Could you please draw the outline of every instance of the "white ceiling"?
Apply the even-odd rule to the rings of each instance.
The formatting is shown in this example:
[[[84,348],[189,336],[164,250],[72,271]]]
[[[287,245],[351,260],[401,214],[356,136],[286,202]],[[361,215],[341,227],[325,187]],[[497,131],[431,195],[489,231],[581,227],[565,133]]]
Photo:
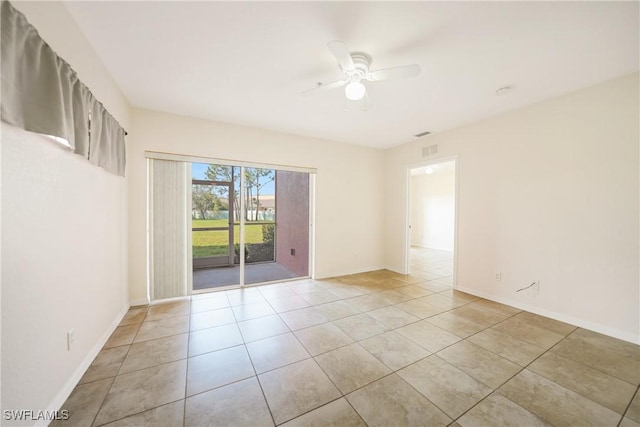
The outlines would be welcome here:
[[[272,130],[382,148],[414,140],[413,135],[425,131],[440,132],[639,70],[639,2],[226,2],[69,2],[65,4],[133,106]],[[423,68],[419,78],[369,83],[370,109],[363,111],[360,103],[349,103],[347,112],[342,88],[310,97],[299,96],[302,91],[341,78],[339,69],[326,44],[332,40],[343,40],[352,51],[363,51],[373,56],[372,70],[417,62]],[[513,86],[512,93],[496,97],[495,90],[504,86]]]

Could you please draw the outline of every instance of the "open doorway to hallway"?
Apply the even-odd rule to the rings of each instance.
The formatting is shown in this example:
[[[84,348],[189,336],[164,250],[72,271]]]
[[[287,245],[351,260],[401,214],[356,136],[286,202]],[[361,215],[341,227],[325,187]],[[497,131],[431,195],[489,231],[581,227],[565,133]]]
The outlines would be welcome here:
[[[439,284],[451,287],[454,283],[455,235],[456,201],[456,160],[448,160],[443,162],[431,163],[409,169],[409,204],[408,265],[408,272]]]

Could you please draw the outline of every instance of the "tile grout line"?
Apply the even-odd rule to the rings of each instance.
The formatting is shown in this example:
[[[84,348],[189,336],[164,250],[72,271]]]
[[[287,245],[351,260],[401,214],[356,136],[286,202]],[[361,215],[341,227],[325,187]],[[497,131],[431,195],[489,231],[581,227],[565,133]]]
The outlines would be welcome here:
[[[355,343],[361,347],[363,346],[359,343],[364,340],[359,341],[355,340],[351,343],[340,346],[334,349],[328,350],[322,353],[316,355],[312,355],[296,334],[297,331],[308,329],[318,326],[326,324],[331,324],[337,327],[334,323],[334,321],[355,316],[362,314],[366,314],[376,310],[375,309],[364,311],[356,307],[352,306],[361,312],[348,316],[341,318],[330,320],[328,319],[324,322],[318,324],[312,325],[294,330],[285,322],[281,315],[284,313],[311,308],[315,308],[320,305],[329,304],[332,302],[336,302],[340,301],[345,302],[350,305],[348,301],[350,299],[359,297],[364,296],[371,296],[375,298],[375,293],[386,292],[387,290],[396,291],[399,289],[410,286],[416,286],[420,284],[424,284],[432,280],[427,280],[422,282],[412,283],[405,283],[403,282],[402,286],[395,287],[384,290],[378,290],[371,292],[365,292],[363,291],[362,295],[358,295],[347,297],[340,297],[337,295],[339,298],[338,300],[329,302],[324,302],[321,304],[313,304],[308,301],[304,298],[297,292],[295,290],[288,286],[286,288],[291,290],[295,295],[303,299],[308,305],[307,307],[302,307],[284,311],[280,312],[276,311],[273,307],[270,300],[266,298],[262,292],[260,294],[265,301],[268,306],[272,308],[274,312],[278,317],[286,325],[289,330],[290,331],[285,333],[292,333],[298,342],[306,352],[309,357],[302,360],[306,360],[311,359],[319,366],[315,358],[316,357],[327,353],[347,346]],[[516,376],[529,367],[539,359],[548,353],[554,348],[558,345],[563,342],[576,331],[581,328],[574,328],[572,331],[565,335],[560,340],[544,351],[524,366],[517,364],[519,369],[516,373],[507,379],[495,388],[488,386],[493,389],[489,394],[477,402],[470,408],[462,414],[456,418],[453,422],[459,419],[474,408],[476,406],[485,400],[489,397],[495,394],[505,384],[510,381]],[[419,322],[423,320],[427,320],[432,317],[445,313],[450,313],[456,315],[456,313],[451,313],[456,309],[470,305],[477,301],[482,301],[482,298],[470,301],[466,301],[459,306],[449,308],[443,312],[431,315],[424,318],[417,316],[418,320],[396,327],[390,327],[383,323],[382,323],[385,327],[389,327],[389,330],[383,331],[365,339],[376,337],[389,332],[395,332],[399,329],[405,326],[411,325]],[[492,328],[514,317],[523,312],[524,311],[520,311],[509,316],[504,319],[499,321],[480,330],[466,337],[458,337],[461,339],[450,345],[444,347],[440,349],[436,352],[432,352],[428,350],[430,354],[407,366],[410,366],[433,355],[437,355],[437,353],[468,339],[482,332]],[[328,376],[322,367],[320,366],[321,370],[330,381],[336,388],[340,392],[340,397],[329,401],[317,407],[304,412],[291,419],[295,419],[304,415],[317,409],[325,406],[342,398],[345,398],[349,405],[356,413],[362,420],[362,418],[358,412],[348,400],[345,395],[335,384]],[[230,303],[229,296],[225,294],[235,320],[234,324],[238,330],[242,339],[244,348],[246,353],[249,354],[247,346],[247,343],[244,338],[242,331],[239,327],[239,322],[235,313],[232,308],[233,308]],[[107,396],[109,394],[117,377],[121,375],[122,366],[124,365],[124,362],[128,356],[134,343],[134,342],[128,344],[129,347],[119,368],[107,392]],[[270,413],[272,420],[275,425],[275,419],[266,399],[266,396],[263,389],[257,373],[253,364],[253,360],[249,357],[250,362],[254,371],[255,375],[247,378],[255,377],[258,381],[261,388],[263,398],[264,398]],[[449,289],[447,289],[416,297],[399,292],[405,295],[411,298],[405,302],[414,301],[429,295],[437,295],[451,290],[456,291],[450,286]],[[403,367],[394,371],[394,370],[387,374],[382,377],[368,383],[354,390],[349,393],[350,394],[386,377],[395,374],[402,369],[407,367]],[[380,308],[388,308],[392,307],[402,311],[408,314],[413,316],[412,314],[405,311],[401,308],[395,306],[403,302],[389,304],[387,301],[383,301],[388,305]],[[191,340],[191,336],[192,332],[190,327],[191,323],[191,317],[194,313],[190,312],[188,322],[188,345]],[[183,424],[186,423],[186,398],[187,400],[186,381],[185,386],[184,400],[185,402],[183,414]],[[346,286],[353,286],[361,290],[359,286],[365,286],[367,282],[361,283],[349,283],[342,282]],[[474,307],[487,312],[491,312],[493,314],[503,314],[478,305],[474,306]],[[245,380],[246,378],[234,381],[230,383],[201,392],[204,393],[209,391]],[[148,314],[148,306],[147,311],[142,322],[138,324],[138,327],[134,336],[134,341],[139,332],[141,325],[144,323],[144,319],[146,319]],[[106,394],[97,413],[93,421],[95,424],[95,420],[102,409],[106,400]],[[260,374],[262,374],[297,363],[302,361],[297,361],[264,372]],[[622,415],[621,422],[628,410],[633,400],[633,395],[625,411]],[[430,322],[429,323],[433,326],[439,329],[441,329],[451,334],[456,335],[446,329],[440,327]],[[502,358],[503,357],[493,351],[480,346],[484,350],[496,355],[497,356]],[[386,366],[382,361],[365,348],[364,349],[367,353],[372,355],[378,360],[385,366]],[[468,318],[464,316],[459,316],[464,319],[472,322],[477,323],[475,320]],[[597,370],[597,369],[584,364],[580,362],[569,359],[574,362]],[[435,406],[438,407],[436,405],[418,391],[416,390],[420,395],[424,397]],[[202,353],[206,354],[218,351],[223,350],[223,349],[217,349],[210,352]],[[323,291],[331,293],[330,289],[320,288]],[[158,337],[150,340],[142,341],[144,342],[167,337]],[[510,337],[516,339],[521,339],[508,334],[504,334]],[[161,366],[167,363],[176,362],[172,361],[153,366]],[[187,359],[191,358],[190,357],[187,348]],[[187,378],[188,376],[188,359],[187,361]],[[380,282],[383,282],[388,279],[380,279]],[[634,396],[639,392],[637,387]],[[168,337],[178,335],[180,334],[175,334],[167,336]],[[369,315],[371,317],[377,322],[380,322],[376,319]],[[416,342],[407,337],[406,338],[415,343]],[[129,414],[126,418],[136,414]],[[224,349],[230,348],[236,346],[225,347]],[[605,373],[598,370],[600,372],[606,375],[610,375]],[[272,337],[266,337],[261,339],[267,339]],[[169,403],[158,406],[159,407],[164,406]],[[442,297],[447,297],[452,298],[447,295]],[[266,316],[260,316],[256,318],[265,317]],[[539,327],[542,329],[547,330],[546,328]],[[212,311],[210,310],[206,310],[203,312]],[[274,336],[283,335],[281,334],[277,334]],[[414,390],[416,389],[409,384]],[[418,344],[421,348],[425,348],[424,347],[423,347]],[[455,365],[451,365],[458,369]],[[521,406],[516,403],[513,403],[519,406]],[[446,363],[450,363],[449,362],[445,360]],[[130,371],[135,373],[137,371]],[[254,320],[252,319],[245,319],[248,320]],[[551,381],[556,382],[550,379],[548,379]],[[172,315],[167,317],[173,317]],[[292,421],[288,420],[284,422]],[[437,279],[431,279],[434,280],[439,280]],[[206,329],[211,329],[209,328],[203,328]],[[177,359],[180,360],[185,360],[183,359]],[[585,395],[584,397],[588,399]],[[443,410],[442,412],[446,414]],[[338,329],[343,330],[339,328],[339,326]]]
[[[604,375],[608,376],[626,383],[633,386],[637,386],[637,384],[631,383],[626,380],[615,375],[610,374],[600,369],[596,366],[591,366],[586,364],[581,361],[575,360],[572,358],[564,355],[558,354],[558,356],[565,358],[575,363],[580,365],[594,370]],[[596,333],[598,332],[590,331],[587,329],[579,327],[575,327],[575,329],[573,330],[557,343],[558,344],[571,335],[579,330],[583,330]],[[604,335],[608,338],[612,338],[615,339],[615,338]]]
[[[145,314],[140,323],[139,323],[131,343],[127,345],[129,347],[115,375],[114,375],[110,385],[96,413],[92,419],[91,425],[94,426],[97,420],[98,415],[99,415],[103,408],[108,396],[112,389],[123,365],[130,351],[134,341],[144,320],[148,313],[149,307],[147,304]],[[104,348],[99,351],[104,351]],[[96,360],[94,359],[92,363]]]
[[[276,425],[275,418],[269,402],[266,397],[262,383],[259,377],[253,361],[247,348],[244,342],[245,353],[246,352],[250,363],[254,372],[256,380],[260,388],[261,392],[263,398],[272,421],[274,426]]]
[[[563,341],[570,335],[575,332],[578,328],[576,328],[569,333],[542,353],[529,362],[527,365],[521,367],[519,371],[510,377],[497,387],[490,394],[486,396],[471,407],[457,418],[456,421],[459,419],[490,396],[496,393],[512,402],[516,405],[523,408],[537,417],[545,421],[550,423],[550,421],[543,418],[537,414],[524,407],[498,392],[499,389],[514,378],[521,373],[536,361],[546,354]],[[543,377],[557,384],[561,387],[567,389],[551,379],[541,375]],[[580,393],[574,392],[586,399],[591,400]],[[509,318],[516,316],[518,314],[515,314]],[[574,390],[566,389],[572,391]]]
[[[198,394],[200,394],[228,385],[236,383],[240,381],[245,380],[243,379],[241,380],[233,381],[233,382],[226,384],[207,390],[194,394],[194,396]],[[131,372],[135,372],[141,370],[149,368],[149,367],[160,366],[177,361],[178,360],[186,360],[184,359],[178,359],[173,361],[162,363],[158,365],[151,366],[144,368],[139,369]],[[355,390],[354,391],[358,390],[361,388],[365,387],[373,382],[377,381],[387,376],[397,372],[397,370],[396,370],[378,379],[368,383],[362,386]],[[262,374],[284,367],[289,366],[295,363],[298,363],[299,361],[297,362],[293,362],[261,373]],[[291,330],[289,326],[287,324],[287,326],[290,330],[291,331],[287,333],[293,333],[296,338],[303,348],[307,349],[306,348],[299,340],[297,336],[295,336],[295,331]],[[181,334],[175,334],[165,337],[159,337],[144,341],[142,342],[151,341],[157,339],[167,338],[167,337],[179,335]],[[388,331],[385,331],[368,338],[370,338],[389,332],[399,328],[392,328]],[[206,354],[226,349],[231,348],[237,346],[232,346],[230,347],[226,347],[222,349],[212,350],[214,351],[204,353],[202,354]],[[258,374],[255,370],[255,366],[253,364],[253,360],[249,358],[252,364],[252,366],[256,375],[255,375],[259,382]],[[310,357],[302,360],[304,360],[313,359],[315,363],[315,356],[310,355],[307,350],[307,352]],[[243,338],[243,345],[245,348],[245,352],[246,350],[248,354],[248,350],[246,348],[246,343]],[[355,340],[353,341],[355,342],[347,344],[348,345],[355,344],[353,343],[358,344],[360,342]],[[339,390],[336,385],[336,389],[341,392],[341,397],[347,397]],[[373,310],[368,310],[370,311],[362,312],[355,315],[361,314],[365,314]],[[263,395],[265,398],[265,403],[266,401],[266,397],[264,394],[264,390],[262,390],[262,385],[260,384]],[[186,391],[186,382],[185,385],[185,399],[187,398]],[[189,321],[190,323],[191,315],[195,313],[190,313],[189,317]],[[320,354],[324,354],[331,351],[336,350],[334,349],[333,349],[326,352]],[[448,310],[450,311],[456,308],[462,307],[462,305],[458,307],[453,307],[455,308]],[[332,323],[334,322],[328,320],[328,321],[323,323]],[[275,312],[279,318],[281,313],[280,313]],[[335,387],[335,383],[329,378],[329,379]],[[189,327],[189,337],[191,336],[191,332]],[[304,413],[313,411],[315,409],[312,409]],[[130,414],[126,417],[136,415],[134,414]],[[436,353],[434,353],[430,354],[431,355],[424,357],[426,358]],[[189,354],[188,356],[187,354],[187,361],[190,357]],[[467,303],[463,305],[466,305],[472,303],[470,302]],[[178,315],[174,316],[167,316],[170,317],[177,317]],[[270,409],[270,412],[273,419],[273,415]],[[391,307],[394,305],[388,305],[390,306],[385,306],[387,307]],[[237,325],[238,321],[236,319],[236,327]],[[323,370],[321,366],[320,367],[325,374],[324,369]],[[317,326],[318,325],[313,325],[309,327]],[[115,376],[120,375],[120,370],[119,373]],[[344,347],[347,345],[339,347],[340,348]],[[344,299],[340,300],[344,302]],[[426,318],[424,319],[419,319],[421,320],[425,320]],[[207,329],[212,329],[210,328],[204,328]],[[369,353],[368,350],[364,349]],[[305,414],[301,414],[299,416],[303,415]],[[416,298],[411,298],[414,299],[418,299]],[[292,311],[296,311],[294,310],[289,310]],[[305,328],[300,328],[303,329],[307,329]],[[153,408],[148,408],[151,409],[155,409]],[[213,310],[209,310],[207,311],[211,311]],[[349,316],[347,317],[351,317],[353,316]],[[157,320],[161,320],[163,319],[159,319]],[[401,326],[405,326],[407,325],[403,325]],[[129,346],[133,345],[133,343]],[[193,356],[191,357],[195,357],[197,356]],[[163,406],[165,405],[161,405],[159,406]],[[185,408],[185,412],[186,414],[186,410]],[[275,420],[274,418],[274,422],[275,424]],[[270,337],[265,338],[266,339]],[[425,358],[420,359],[421,360]],[[235,318],[235,313],[234,316]],[[261,316],[264,317],[266,316]],[[124,360],[123,363],[124,365]],[[122,365],[120,368],[121,369]],[[188,396],[191,397],[193,396]]]
[[[631,405],[636,396],[640,395],[640,385],[638,385],[635,392],[631,398],[624,411],[619,422],[618,421],[617,427],[619,427],[623,420],[625,419]]]
[[[342,392],[328,375],[322,367],[315,359],[316,356],[311,356],[315,363],[320,367],[323,372],[340,393],[341,394],[341,398],[345,398],[351,407],[355,410],[358,415],[362,420],[362,416],[355,409],[347,399],[347,395]],[[367,383],[353,390],[348,393],[349,394],[353,393],[373,383],[381,380],[396,373],[400,370],[406,368],[406,366],[402,368],[394,371],[394,370],[383,376]],[[354,340],[354,342],[339,347],[335,349],[329,350],[323,353],[319,354],[319,355],[328,353],[335,350],[354,344],[358,344],[362,348],[369,354],[378,360],[387,368],[391,369],[365,348],[360,345],[360,341]],[[414,390],[437,408],[444,414],[448,416],[445,412],[429,399],[417,390],[410,384],[407,383]],[[383,334],[388,332],[392,332],[401,327],[409,325],[408,323],[397,328],[391,328],[388,330],[364,339],[364,340],[372,338]],[[414,364],[431,356],[437,353],[427,350],[430,354],[407,366],[410,366]],[[299,415],[293,418],[293,419],[297,418],[318,408],[314,408]],[[369,311],[359,313],[354,315],[345,317],[346,318],[351,317],[362,314],[365,314],[372,310],[367,310]],[[473,302],[468,302],[457,307],[455,307],[447,311],[449,311],[460,307],[469,304]],[[422,320],[427,320],[426,319],[421,319],[415,322],[409,323],[412,324]],[[328,402],[320,406],[321,407],[332,402]],[[455,343],[451,345],[453,345],[465,339],[461,338],[462,339]],[[401,377],[399,378],[406,383],[406,381]],[[329,321],[325,323],[333,323],[333,321]],[[289,366],[297,361],[292,363],[284,366]],[[379,321],[372,317],[377,323]],[[406,338],[413,342],[414,341],[407,337]],[[449,417],[453,423],[453,418]],[[387,307],[391,307],[394,305],[389,305]],[[416,343],[416,344],[422,348],[423,347]],[[275,368],[272,370],[279,369],[280,368]],[[318,325],[314,325],[310,327],[317,326]],[[340,300],[344,302],[344,299]],[[334,401],[340,399],[334,399]],[[410,298],[413,299],[418,299],[416,298]],[[301,329],[306,329],[305,327]],[[300,344],[304,347],[302,343]],[[490,328],[490,326],[486,328]],[[444,347],[446,348],[450,346]],[[289,421],[291,420],[287,420],[287,422]],[[440,291],[443,292],[445,291]],[[354,337],[349,337],[352,338]]]
[[[484,385],[494,390],[490,393],[481,399],[477,402],[471,407],[456,418],[451,417],[448,413],[441,408],[434,402],[418,390],[411,384],[405,380],[399,374],[398,376],[414,390],[419,394],[426,399],[437,408],[444,414],[452,420],[450,424],[452,424],[460,418],[467,412],[484,400],[489,396],[494,393],[497,389],[490,386],[486,384],[452,364],[446,360],[441,358],[444,362],[450,365]],[[435,355],[439,357],[437,353],[461,342],[474,335],[491,328],[500,322],[489,326],[473,334],[466,338],[462,338],[456,342],[442,348],[436,352],[432,352],[427,349],[431,354],[412,363],[391,373],[397,374],[401,370],[409,367],[418,363],[423,360]],[[514,316],[519,313],[515,313],[506,319],[502,320],[501,322],[506,320]],[[409,339],[414,342],[416,342],[407,337],[405,338]],[[452,309],[447,311],[448,312],[458,307]],[[496,356],[501,357],[497,353]],[[518,373],[522,371],[519,369]],[[451,333],[451,332],[444,330],[447,332]],[[509,380],[514,377],[512,376]],[[501,384],[498,388],[503,385]],[[472,302],[465,304],[466,305]],[[518,374],[516,373],[514,376]]]
[[[128,343],[128,348],[127,352],[124,357],[123,361],[120,366],[117,373],[116,374],[113,378],[112,384],[111,384],[108,393],[107,391],[107,396],[112,387],[115,380],[121,373],[122,366],[127,358],[133,344],[135,344],[135,338],[138,334],[141,327],[148,315],[149,306],[147,306],[147,311],[142,321],[139,323],[132,341],[129,345]],[[188,336],[188,343],[190,342],[191,332],[190,328],[191,316],[193,313],[189,309],[189,315],[187,332]],[[145,342],[154,340],[158,339],[167,338],[173,336],[182,335],[180,334],[173,334],[171,335],[162,337],[158,337],[143,341],[141,342]],[[175,361],[176,360],[165,363],[164,363],[157,365],[151,366],[149,367],[161,366],[168,363],[175,362]],[[105,398],[102,403],[100,408],[98,409],[98,413],[99,413],[103,406],[106,399],[106,395]],[[173,317],[177,317],[179,315],[173,316],[169,315],[171,316],[167,316],[167,318]],[[237,319],[235,320],[236,327],[238,327],[237,324]],[[189,357],[188,352],[188,348],[187,351],[187,360]],[[136,414],[130,414],[127,416],[131,416]],[[191,298],[190,300],[190,307],[191,309]],[[156,319],[159,321],[159,320],[163,320],[161,317],[160,319]],[[132,372],[140,371],[138,370],[134,370],[136,371],[130,371]],[[186,398],[186,389],[185,391],[185,400]],[[246,350],[246,344],[245,346],[245,352]],[[146,368],[141,368],[140,370],[141,370]],[[185,360],[183,359],[177,359],[180,360]],[[235,317],[235,312],[234,314],[234,319]],[[186,382],[185,384],[185,389],[186,387]],[[94,418],[94,423],[95,421],[95,416]],[[163,406],[165,405],[161,405],[159,406]],[[227,298],[228,300],[228,295]],[[204,310],[207,311],[209,310]],[[254,371],[255,373],[255,368]],[[149,408],[152,409],[154,408]],[[97,418],[97,413],[96,416]]]
[[[254,362],[248,350],[246,341],[245,343],[244,338],[241,331],[240,332],[243,339],[243,344],[248,357],[254,371],[256,380],[259,386],[270,416],[274,426],[277,425],[273,411],[264,391],[264,387],[255,367]],[[258,288],[258,291],[267,304],[268,304],[278,317],[285,325],[289,329],[289,333],[291,333],[289,326],[280,316],[262,292]],[[264,372],[259,375],[265,374]],[[236,326],[237,324],[237,318],[236,320]],[[235,317],[235,311],[234,314]]]
[[[139,324],[132,341],[128,346],[129,347],[117,372],[113,379],[112,383],[93,420],[92,425],[94,425],[98,415],[102,409],[108,395],[116,380],[119,376],[141,371],[145,369],[166,365],[181,360],[188,360],[188,344],[190,335],[188,331],[187,352],[187,357],[166,362],[150,366],[123,373],[122,374],[121,370],[134,344],[143,343],[158,339],[167,338],[184,334],[185,333],[175,334],[154,338],[136,343],[135,341],[140,329],[145,322],[148,314],[148,311],[151,306],[147,305],[147,311],[141,322]],[[140,414],[149,410],[155,409],[181,400],[185,401],[185,407],[186,405],[186,380],[185,383],[185,397],[174,401],[170,402],[135,413],[129,414],[123,417],[113,420],[107,421],[110,423],[133,416]],[[151,320],[148,322],[153,322],[162,320],[173,317],[179,317],[183,315],[177,315],[173,316],[169,316],[155,320]],[[190,323],[190,313],[188,316],[188,326]],[[189,306],[191,309],[191,299],[189,299]]]
[[[285,324],[289,329],[291,331],[286,333],[294,333],[293,334],[302,346],[306,351],[306,348],[302,342],[300,342],[299,338],[295,335],[295,331],[290,329],[289,325],[284,322],[284,318],[283,320],[280,315],[283,313],[300,310],[308,308],[311,308],[316,307],[312,305],[308,307],[302,307],[302,308],[285,311],[281,313],[277,312],[275,313]],[[335,349],[329,350],[327,351],[314,356],[307,352],[310,356],[309,358],[303,359],[304,360],[313,359],[316,364],[315,357],[321,355],[321,354],[325,354],[336,349],[345,347],[352,344],[357,344],[360,342],[355,340],[352,343],[346,344]],[[269,372],[300,362],[301,361],[296,361],[298,362],[293,362],[277,367],[261,373],[259,374],[258,375],[256,371],[256,376]],[[367,338],[365,339],[367,339],[392,331],[399,328],[392,328],[387,331],[384,331],[371,337]],[[470,301],[458,306],[450,309],[447,311],[450,311],[468,304],[472,303],[474,301]],[[369,311],[364,311],[353,315],[351,316],[343,317],[345,318],[352,317],[357,315],[369,313],[367,312],[372,311],[374,310],[367,310]],[[356,297],[342,298],[341,298],[336,301],[343,301],[348,303],[349,302],[345,301],[346,299],[358,297],[359,296],[354,296]],[[327,319],[327,321],[323,323],[319,324],[319,325],[323,324],[328,323],[332,323],[333,325],[333,321]],[[419,297],[411,297],[408,301],[417,299],[423,297],[421,296]],[[437,292],[430,293],[433,294],[449,291],[448,290],[450,289],[448,289]],[[270,303],[263,294],[263,298],[265,298],[266,302],[273,308]],[[318,325],[312,325],[306,328],[300,328],[299,330],[310,328]],[[372,383],[370,382],[358,388],[357,390],[368,385]],[[395,305],[391,304],[390,304],[382,308],[388,307],[392,307]],[[209,391],[223,386],[219,386],[209,390],[206,391]],[[413,285],[409,285],[405,284],[405,285],[399,287],[411,286]],[[396,371],[392,371],[389,375],[393,373],[398,372]],[[360,295],[360,296],[369,295],[371,294],[362,294],[364,295]],[[341,391],[342,397],[346,397],[345,396]],[[277,336],[281,335],[285,334],[285,333],[281,334],[274,335]],[[272,337],[266,337],[263,339],[267,339]],[[215,350],[212,352],[218,351],[223,349],[218,349],[220,350]],[[428,357],[436,353],[431,353]],[[424,319],[420,319],[417,321],[424,320],[426,319],[426,318]],[[320,367],[326,375],[326,371],[325,373],[321,366]],[[335,385],[331,379],[329,378],[331,382]],[[266,316],[262,316],[260,317],[265,317],[269,315],[264,315]],[[377,322],[377,321],[374,317],[373,319]],[[253,362],[251,359],[251,361],[253,367]],[[378,380],[375,380],[371,382],[374,382]],[[336,386],[336,389],[340,390]],[[312,410],[305,412],[306,413],[311,411]],[[425,283],[423,282],[417,282],[420,283]],[[411,323],[415,323],[418,321],[413,322]],[[245,344],[245,349],[246,347],[246,341]],[[369,353],[368,350],[364,349]],[[255,371],[255,366],[254,368],[254,373]],[[352,286],[350,285],[345,285],[348,286]],[[324,305],[322,304],[317,304],[320,305]],[[355,308],[359,310],[358,308],[354,307]],[[401,326],[405,326],[407,325],[403,325]],[[265,399],[266,401],[266,397],[265,395]],[[300,416],[304,414],[299,415]],[[341,319],[336,319],[339,320]],[[258,341],[260,340],[255,340]],[[231,347],[226,347],[229,348]],[[208,353],[203,353],[206,354]]]
[[[507,396],[502,395],[498,390],[504,385],[518,375],[523,371],[532,363],[544,354],[547,353],[546,352],[537,357],[526,366],[517,365],[521,368],[517,372],[508,378],[498,386],[494,388],[492,386],[492,391],[469,408],[460,415],[454,421],[458,420],[492,395],[497,394],[511,401]],[[523,407],[526,410],[530,412],[539,418],[543,419],[536,414]],[[512,401],[515,405],[522,407],[522,406],[517,403]]]
[[[193,314],[192,311],[193,295],[190,295],[189,300],[189,315],[187,325],[187,347],[186,351],[187,355],[185,373],[184,395],[183,399],[183,415],[182,419],[183,423],[183,427],[186,425],[187,409],[187,389],[189,374],[189,358],[191,339],[191,318]]]

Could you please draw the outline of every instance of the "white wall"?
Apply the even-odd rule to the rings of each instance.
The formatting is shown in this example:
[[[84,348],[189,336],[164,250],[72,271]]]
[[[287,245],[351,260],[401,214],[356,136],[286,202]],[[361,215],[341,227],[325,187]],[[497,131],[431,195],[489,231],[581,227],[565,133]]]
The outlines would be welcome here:
[[[147,298],[145,265],[146,193],[145,151],[153,151],[282,165],[317,168],[316,187],[316,277],[325,277],[381,268],[383,264],[383,244],[380,229],[383,218],[383,151],[274,132],[144,110],[134,109],[128,157],[131,173],[129,177],[129,233],[131,301],[138,302]]]
[[[631,341],[640,342],[639,250],[639,124],[638,73],[547,101],[516,111],[389,150],[386,157],[387,204],[385,238],[387,263],[395,270],[402,270],[405,229],[403,206],[406,166],[424,160],[421,155],[422,146],[438,144],[440,157],[458,155],[458,189],[457,286],[472,293],[524,308]],[[514,291],[536,280],[541,280],[539,293]],[[502,281],[495,281],[495,272],[502,272]]]
[[[59,408],[73,388],[128,306],[126,227],[127,199],[125,179],[108,173],[47,139],[3,124],[1,137],[2,223],[2,409],[54,410]],[[89,88],[125,128],[130,124],[128,104],[61,3],[55,2],[17,2],[13,5],[23,12],[53,49],[70,64]],[[66,332],[75,329],[75,344],[70,352],[66,347]]]
[[[410,217],[411,231],[411,245],[434,249],[450,251],[454,251],[455,200],[455,163],[451,161],[432,166],[433,173],[412,175],[410,179],[411,195],[410,203],[411,209]]]

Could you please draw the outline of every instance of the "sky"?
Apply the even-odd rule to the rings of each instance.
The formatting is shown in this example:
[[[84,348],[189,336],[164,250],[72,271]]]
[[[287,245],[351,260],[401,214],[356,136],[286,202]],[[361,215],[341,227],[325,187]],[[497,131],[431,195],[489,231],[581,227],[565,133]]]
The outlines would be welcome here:
[[[197,179],[202,180],[206,179],[205,173],[208,167],[208,164],[198,163],[192,163],[192,179]],[[270,182],[261,189],[260,193],[264,195],[271,194],[275,194],[275,182]]]

